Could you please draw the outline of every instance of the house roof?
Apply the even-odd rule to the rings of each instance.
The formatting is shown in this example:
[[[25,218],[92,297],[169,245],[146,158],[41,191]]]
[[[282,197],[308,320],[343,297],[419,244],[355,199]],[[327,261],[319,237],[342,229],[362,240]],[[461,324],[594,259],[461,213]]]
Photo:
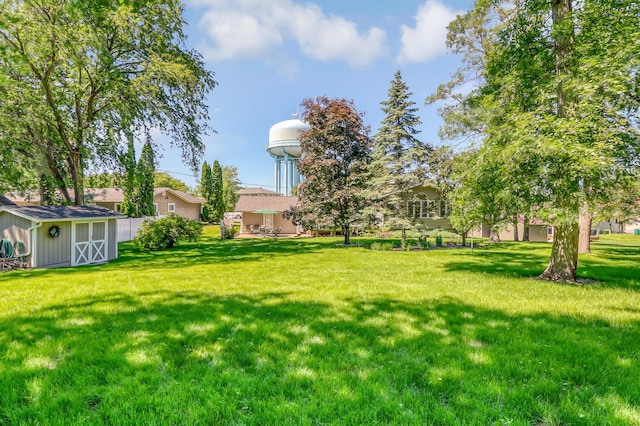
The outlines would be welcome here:
[[[15,203],[30,204],[40,204],[40,196],[38,192],[28,190],[24,193],[12,192],[8,192],[4,195],[11,201]]]
[[[159,188],[154,188],[154,196],[160,195],[165,192],[168,192],[188,203],[197,204],[204,204],[204,200],[200,198],[184,192],[176,190],[166,187]]]
[[[250,213],[262,209],[267,209],[281,212],[289,209],[297,204],[298,198],[294,196],[252,195],[241,195],[239,198],[235,208],[235,212],[246,212]]]
[[[108,188],[84,188],[86,202],[120,203],[124,201],[124,189],[117,187],[112,187]],[[188,203],[197,204],[204,204],[203,200],[199,198],[181,191],[176,190],[166,187],[154,188],[154,196],[160,195],[164,192],[168,192]],[[40,199],[39,194],[29,193],[22,197],[16,194],[9,194],[10,200],[14,200],[20,202],[26,202],[39,203]],[[73,190],[69,190],[72,197],[73,195]]]
[[[34,222],[71,221],[79,219],[113,219],[127,217],[121,214],[100,206],[0,206],[0,211],[4,211]]]
[[[241,188],[236,191],[236,194],[240,196],[244,195],[259,196],[257,195],[270,196],[281,196],[281,194],[277,192],[265,189],[261,187],[249,187],[245,188]]]
[[[111,188],[85,188],[85,200],[88,202],[112,202],[116,203],[124,201],[124,189],[117,187],[113,187]]]
[[[3,195],[0,195],[0,206],[17,206],[17,204],[10,200],[10,199]]]

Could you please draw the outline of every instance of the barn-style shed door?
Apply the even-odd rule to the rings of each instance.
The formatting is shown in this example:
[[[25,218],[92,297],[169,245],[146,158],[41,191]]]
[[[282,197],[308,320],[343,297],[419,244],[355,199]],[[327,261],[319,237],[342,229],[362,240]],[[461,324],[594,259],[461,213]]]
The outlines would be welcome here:
[[[73,226],[72,240],[72,266],[104,262],[107,260],[107,221],[94,221],[92,222],[75,222]]]

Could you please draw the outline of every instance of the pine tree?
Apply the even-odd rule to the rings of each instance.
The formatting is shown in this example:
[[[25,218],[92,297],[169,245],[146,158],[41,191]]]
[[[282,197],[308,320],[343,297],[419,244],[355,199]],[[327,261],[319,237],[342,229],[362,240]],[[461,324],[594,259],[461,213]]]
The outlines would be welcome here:
[[[415,128],[422,123],[417,114],[418,109],[410,98],[412,94],[402,78],[400,71],[397,71],[388,91],[388,99],[382,102],[382,110],[385,114],[378,132],[374,138],[372,158],[370,169],[372,189],[369,194],[374,200],[379,213],[384,213],[386,224],[402,230],[402,245],[406,245],[406,231],[415,227],[415,218],[409,210],[407,200],[411,193],[411,189],[417,185],[423,183],[424,175],[422,166],[426,163],[430,148],[419,140],[416,136],[420,131]]]
[[[128,142],[128,149],[123,160],[125,172],[123,191],[124,199],[121,205],[121,212],[129,217],[138,217],[138,211],[136,201],[136,166],[134,142],[132,133],[129,132],[127,136]]]
[[[136,178],[137,186],[136,186],[138,210],[140,215],[145,216],[151,216],[155,215],[155,210],[153,201],[154,193],[154,174],[155,170],[154,155],[151,143],[148,141],[144,144],[138,164],[136,174]]]
[[[223,218],[225,209],[223,194],[223,186],[222,169],[218,161],[215,160],[211,169],[212,185],[212,196],[211,200],[212,210],[212,222],[218,223]]]
[[[202,218],[203,222],[211,222],[213,214],[213,208],[211,203],[213,196],[214,189],[212,179],[212,173],[211,168],[205,160],[202,166],[201,178],[200,182],[199,191],[200,196],[205,200],[202,210]]]

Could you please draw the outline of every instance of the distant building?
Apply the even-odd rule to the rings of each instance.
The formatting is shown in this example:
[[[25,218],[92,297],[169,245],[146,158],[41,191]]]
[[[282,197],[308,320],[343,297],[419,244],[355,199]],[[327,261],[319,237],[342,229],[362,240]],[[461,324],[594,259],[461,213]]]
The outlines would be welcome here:
[[[184,192],[165,187],[163,188],[154,188],[154,199],[155,215],[161,217],[170,214],[175,214],[191,220],[200,220],[203,202],[205,201],[200,198]],[[85,196],[85,205],[92,205],[101,206],[116,212],[121,213],[121,205],[124,201],[124,189],[117,187],[110,188],[87,188],[84,190]],[[28,193],[23,196],[12,194],[7,194],[7,198],[19,206],[40,205],[40,196],[34,193]],[[73,197],[73,190],[71,194]]]

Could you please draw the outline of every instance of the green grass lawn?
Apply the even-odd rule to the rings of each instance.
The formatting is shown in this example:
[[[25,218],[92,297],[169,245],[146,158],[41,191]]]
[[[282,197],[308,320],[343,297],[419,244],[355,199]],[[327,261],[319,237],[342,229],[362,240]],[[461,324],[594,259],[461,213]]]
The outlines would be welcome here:
[[[544,270],[551,246],[543,243],[504,243],[473,251],[461,249],[402,252],[369,250],[365,239],[362,247],[339,247],[340,239],[286,239],[218,240],[210,227],[198,243],[184,243],[168,251],[147,254],[122,243],[118,260],[106,265],[62,269],[15,271],[0,275],[0,424],[216,424],[293,425],[336,424],[619,425],[640,424],[640,237],[608,235],[593,243],[593,253],[580,258],[579,276],[598,283],[580,286],[548,283],[529,278]]]

